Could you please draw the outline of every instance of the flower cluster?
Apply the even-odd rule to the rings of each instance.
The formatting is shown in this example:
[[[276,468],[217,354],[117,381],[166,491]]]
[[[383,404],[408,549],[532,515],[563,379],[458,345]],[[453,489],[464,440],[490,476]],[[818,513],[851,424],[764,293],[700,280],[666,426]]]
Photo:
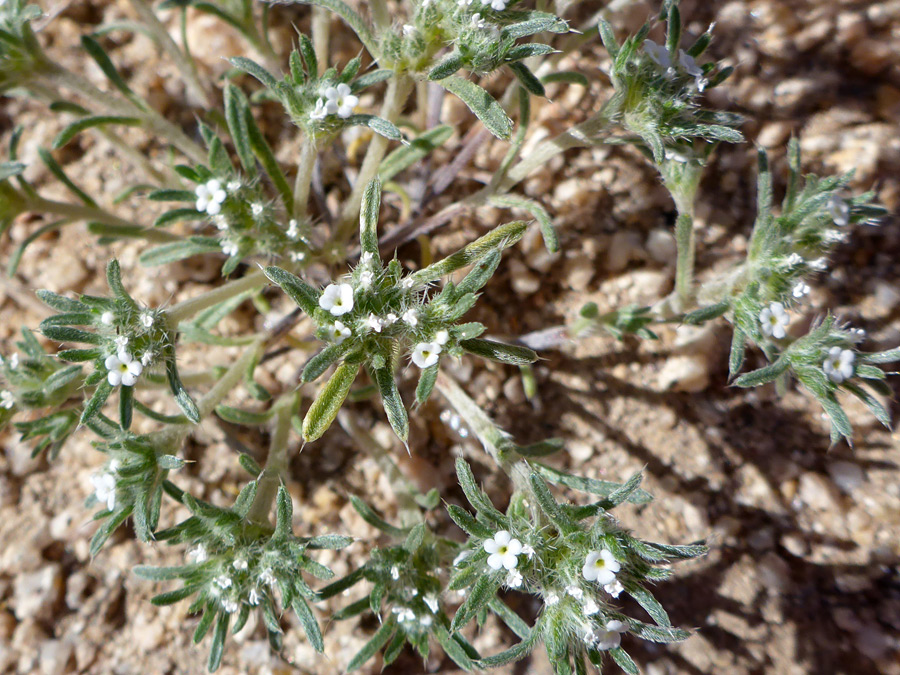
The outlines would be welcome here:
[[[358,97],[352,94],[348,84],[342,82],[334,86],[326,87],[323,92],[324,98],[318,98],[314,109],[309,116],[315,120],[322,120],[331,115],[336,115],[342,119],[347,119],[353,114],[353,110],[359,103]]]
[[[211,216],[215,216],[221,212],[223,204],[227,197],[227,193],[218,179],[210,179],[206,183],[196,186],[195,193],[197,198],[195,206],[197,211],[204,212]]]

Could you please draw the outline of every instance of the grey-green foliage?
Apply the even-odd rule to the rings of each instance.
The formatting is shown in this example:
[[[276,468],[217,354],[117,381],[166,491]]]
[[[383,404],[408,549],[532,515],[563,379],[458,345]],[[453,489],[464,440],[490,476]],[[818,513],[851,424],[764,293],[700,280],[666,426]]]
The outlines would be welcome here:
[[[88,423],[100,410],[115,388],[120,386],[120,423],[126,430],[130,425],[134,403],[134,386],[138,378],[159,365],[164,368],[171,393],[185,416],[193,422],[199,421],[196,405],[181,383],[175,358],[174,335],[162,312],[139,304],[127,291],[122,283],[118,261],[112,260],[107,266],[107,278],[112,297],[85,295],[72,299],[44,290],[38,292],[39,298],[57,313],[40,323],[40,331],[45,337],[68,346],[73,343],[87,344],[87,348],[66,348],[57,353],[57,358],[66,363],[93,363],[94,371],[83,378],[83,385],[92,393],[80,416],[81,424]],[[116,376],[120,371],[127,376],[133,376],[135,381]],[[76,366],[79,376],[82,367]]]
[[[377,225],[380,203],[380,182],[372,181],[365,194],[360,217],[361,258],[351,272],[320,291],[284,269],[273,266],[265,269],[270,280],[282,288],[317,325],[317,337],[330,344],[307,362],[300,379],[305,382],[317,379],[333,364],[339,364],[328,382],[322,387],[303,421],[303,436],[308,442],[318,439],[330,426],[348,393],[360,367],[365,367],[378,389],[392,428],[405,443],[408,435],[408,414],[396,386],[394,373],[408,357],[421,371],[416,401],[423,404],[432,391],[441,358],[466,354],[517,365],[533,362],[537,357],[531,349],[478,338],[486,328],[478,323],[460,323],[461,318],[474,306],[479,292],[498,267],[501,251],[517,242],[523,235],[528,224],[519,221],[498,227],[456,253],[417,272],[405,275],[398,259],[383,263],[378,248]],[[466,266],[474,266],[459,283],[447,282],[439,292],[429,292],[429,287],[438,280]]]
[[[276,499],[276,527],[251,520],[248,516],[257,494],[258,482],[252,480],[240,493],[230,508],[219,507],[196,499],[169,485],[169,489],[193,514],[173,527],[156,533],[156,539],[175,544],[190,544],[186,565],[174,567],[137,566],[135,574],[153,581],[180,580],[182,587],[155,596],[151,601],[156,605],[166,605],[193,598],[189,611],[202,614],[193,636],[196,644],[213,628],[208,665],[210,672],[218,669],[228,632],[237,633],[246,623],[252,611],[260,613],[273,649],[280,652],[282,641],[281,612],[292,610],[301,624],[310,644],[320,653],[324,648],[321,630],[310,606],[320,598],[304,579],[304,574],[323,581],[333,577],[333,572],[310,557],[308,553],[321,549],[342,549],[353,541],[349,537],[326,535],[314,537],[297,537],[293,531],[291,498],[283,485],[279,487]]]

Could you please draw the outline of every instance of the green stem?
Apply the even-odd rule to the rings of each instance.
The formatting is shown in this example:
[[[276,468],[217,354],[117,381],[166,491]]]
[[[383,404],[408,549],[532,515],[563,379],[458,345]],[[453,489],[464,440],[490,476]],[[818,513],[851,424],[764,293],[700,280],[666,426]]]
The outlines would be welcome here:
[[[297,395],[292,393],[279,399],[274,405],[274,422],[271,436],[268,456],[262,473],[258,480],[258,489],[252,505],[247,515],[247,520],[269,526],[269,515],[279,487],[283,483],[287,473],[289,461],[289,437],[291,426],[291,415],[296,403]]]
[[[319,6],[314,6],[312,9],[311,32],[313,37],[314,50],[318,64],[318,71],[315,75],[321,75],[326,69],[329,59],[329,46],[331,14],[329,10]]]
[[[150,6],[143,0],[130,0],[133,7],[158,44],[172,59],[184,80],[188,90],[195,99],[195,103],[203,107],[210,107],[211,103],[207,93],[199,79],[195,63],[192,58],[180,49],[170,35],[167,29],[157,17]]]
[[[351,194],[345,202],[336,238],[338,242],[343,242],[349,238],[355,230],[363,193],[367,185],[375,178],[388,147],[389,141],[386,137],[375,134],[371,141]],[[380,114],[381,117],[393,123],[399,116],[413,87],[413,80],[407,74],[399,74],[390,79]]]
[[[303,140],[294,189],[294,218],[305,221],[308,213],[307,208],[311,182],[317,156],[317,151],[314,138],[307,136]]]
[[[150,132],[163,138],[177,148],[195,163],[204,164],[207,160],[207,154],[202,147],[193,141],[178,127],[171,123],[150,107],[143,108],[135,103],[99,89],[85,78],[53,62],[37,76],[52,87],[66,89],[75,92],[85,98],[88,102],[102,108],[108,114],[136,117],[142,119]]]
[[[233,280],[193,298],[178,303],[165,312],[169,326],[176,328],[180,322],[188,320],[203,310],[218,304],[252,289],[261,288],[268,282],[262,270],[256,270],[239,279]]]
[[[694,299],[693,279],[695,256],[695,240],[693,224],[693,219],[689,213],[681,213],[676,220],[675,233],[677,250],[676,267],[675,292],[679,307],[677,311],[687,311]]]
[[[116,227],[133,228],[134,223],[120,218],[101,208],[78,204],[49,200],[33,195],[25,195],[25,210],[60,215],[70,219],[103,223]],[[156,230],[147,228],[141,236],[148,241],[164,243],[179,240],[178,236],[163,230]]]
[[[392,21],[390,11],[385,0],[370,0],[370,9],[375,29],[377,34],[382,34],[389,29]]]

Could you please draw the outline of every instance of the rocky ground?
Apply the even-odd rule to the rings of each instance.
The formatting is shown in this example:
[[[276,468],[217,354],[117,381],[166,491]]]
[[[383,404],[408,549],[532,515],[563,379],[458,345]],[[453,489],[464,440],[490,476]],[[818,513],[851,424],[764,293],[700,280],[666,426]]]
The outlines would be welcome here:
[[[626,637],[626,646],[648,674],[900,674],[900,443],[850,400],[847,404],[857,430],[855,446],[829,446],[827,425],[813,400],[796,390],[779,399],[770,388],[744,391],[727,387],[728,327],[721,322],[707,329],[664,329],[655,343],[595,337],[545,353],[536,370],[540,393],[528,402],[513,368],[464,363],[457,375],[503,426],[523,442],[560,434],[568,443],[558,463],[585,474],[619,481],[643,466],[654,503],[619,514],[642,538],[666,542],[711,541],[710,556],[677,569],[675,579],[656,590],[677,624],[698,628],[695,637],[675,647],[659,647]],[[769,150],[783,190],[784,148],[791,134],[799,138],[807,171],[827,174],[855,169],[854,190],[874,189],[893,214],[900,201],[900,1],[753,0],[716,3],[681,0],[687,33],[695,35],[716,21],[712,54],[737,66],[733,79],[709,95],[714,105],[746,114],[748,144],[718,150],[702,185],[698,221],[699,267],[708,271],[736,259],[743,252],[754,216],[754,143]],[[13,673],[201,673],[206,652],[189,644],[194,619],[182,605],[159,609],[146,602],[155,590],[128,571],[138,563],[177,564],[184,551],[138,544],[124,531],[94,560],[87,551],[93,527],[82,504],[100,459],[85,433],[72,439],[55,462],[29,458],[30,449],[7,431],[0,438],[0,669]],[[496,334],[524,334],[572,319],[581,305],[594,300],[603,311],[631,303],[651,304],[672,289],[673,206],[651,167],[628,148],[606,146],[559,155],[520,186],[550,209],[561,233],[562,253],[550,257],[534,235],[506,256],[473,316]],[[103,266],[112,254],[120,258],[137,297],[151,305],[194,296],[216,280],[216,267],[197,262],[147,270],[137,265],[138,244],[96,247],[76,224],[28,248],[16,277],[0,282],[0,334],[6,354],[20,326],[35,326],[47,312],[34,298],[33,289],[104,293]],[[860,227],[836,253],[832,272],[817,281],[802,325],[828,308],[868,332],[867,350],[892,347],[900,340],[900,226],[892,215],[878,227]],[[389,515],[394,507],[381,472],[336,429],[294,458],[291,466],[296,525],[307,532],[342,532],[361,538],[344,554],[319,557],[341,575],[360,557],[375,533],[349,508],[347,494],[366,494]],[[326,625],[326,659],[317,658],[290,621],[282,656],[270,655],[262,629],[252,619],[227,650],[221,673],[338,673],[372,632],[371,621]],[[440,422],[442,402],[437,399],[414,415],[410,459],[397,447],[405,471],[425,486],[438,485],[453,497],[453,457],[461,454],[473,462],[500,500],[510,488],[491,469],[481,449]],[[260,455],[265,438],[211,420],[201,426],[184,455],[198,461],[178,478],[193,493],[221,503],[233,497],[244,479],[235,460],[238,448]],[[115,34],[111,56],[157,108],[189,125],[177,80],[146,38]],[[535,139],[550,137],[587,116],[609,94],[604,55],[593,44],[567,60],[594,82],[588,92],[573,86],[536,110]],[[86,140],[57,155],[74,177],[123,217],[146,222],[146,205],[137,201],[112,207],[112,198],[134,178],[106,145]],[[94,1],[57,5],[58,16],[41,33],[52,54],[101,81],[76,52],[77,37],[101,22],[130,16],[129,3]],[[56,197],[35,157],[62,125],[37,105],[4,99],[0,116],[5,141],[13,119],[27,127],[22,150],[32,180]],[[193,16],[188,27],[205,73],[222,74],[223,56],[247,51],[239,38],[207,17]],[[449,251],[510,214],[484,209],[456,219],[432,238],[436,250]],[[471,191],[501,160],[506,145],[487,143],[434,210]],[[296,352],[268,361],[261,383],[276,388],[290,386],[304,355]],[[655,4],[636,0],[612,16],[619,32],[636,30]],[[449,660],[408,657],[386,672],[455,672]],[[37,217],[19,219],[0,246],[3,261],[41,223]],[[362,403],[353,412],[389,444],[391,436],[376,407]],[[230,349],[186,352],[185,369],[228,360]],[[236,334],[262,319],[251,307],[227,319],[223,329]],[[511,638],[490,621],[476,645],[490,652]],[[531,661],[508,672],[548,673],[546,658],[539,649]],[[448,101],[443,119],[469,126],[467,113]],[[297,150],[285,131],[280,157],[288,163]],[[335,42],[343,60],[359,49],[350,39]],[[452,139],[436,162],[454,157],[461,139]],[[401,259],[415,260],[418,247],[401,248]],[[305,9],[286,15],[305,25]]]

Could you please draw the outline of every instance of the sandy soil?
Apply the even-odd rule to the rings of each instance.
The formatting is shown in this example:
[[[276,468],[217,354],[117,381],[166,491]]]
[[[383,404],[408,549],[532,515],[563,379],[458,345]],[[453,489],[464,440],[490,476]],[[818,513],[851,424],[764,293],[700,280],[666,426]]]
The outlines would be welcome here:
[[[850,400],[847,404],[857,430],[856,445],[829,447],[827,424],[813,400],[793,390],[780,400],[769,388],[745,392],[726,386],[728,327],[719,324],[703,330],[662,330],[658,343],[595,337],[544,354],[536,370],[540,394],[526,402],[515,369],[472,362],[460,367],[470,392],[521,442],[561,434],[569,443],[556,462],[590,476],[619,480],[644,466],[653,504],[622,509],[620,517],[643,538],[673,543],[709,538],[713,549],[706,559],[678,567],[675,579],[656,591],[678,624],[698,628],[695,636],[679,646],[661,647],[627,638],[626,647],[649,675],[847,674],[900,673],[900,443]],[[877,188],[880,200],[895,213],[900,197],[900,2],[761,0],[710,3],[682,0],[687,33],[697,35],[715,20],[714,57],[728,59],[737,67],[734,78],[711,94],[713,105],[745,113],[748,144],[718,150],[701,188],[698,227],[700,268],[710,270],[740,256],[754,218],[754,143],[769,149],[783,191],[784,147],[792,134],[800,138],[806,170],[822,173],[856,169],[855,189]],[[140,545],[125,530],[94,560],[87,551],[93,529],[82,503],[100,458],[86,433],[73,437],[56,462],[29,459],[30,449],[7,431],[0,438],[0,671],[15,673],[203,673],[206,652],[189,644],[195,619],[181,605],[157,610],[146,601],[155,591],[128,571],[137,563],[177,564],[184,552],[164,545]],[[633,150],[620,146],[571,151],[549,163],[520,186],[551,209],[561,234],[562,253],[549,257],[535,235],[507,255],[472,316],[496,334],[523,334],[571,319],[589,299],[605,310],[631,303],[652,303],[670,290],[673,205],[652,169]],[[76,224],[30,247],[15,278],[0,284],[0,333],[6,354],[20,326],[35,326],[46,314],[33,289],[104,293],[103,266],[112,255],[119,257],[137,298],[157,305],[195,295],[216,281],[215,265],[194,261],[161,269],[140,268],[136,243],[97,248]],[[377,466],[336,429],[291,461],[296,527],[306,532],[342,532],[361,538],[346,554],[319,557],[341,575],[361,558],[375,534],[348,505],[348,493],[368,495],[388,515],[395,507]],[[859,228],[835,255],[833,271],[816,283],[804,322],[830,308],[869,333],[868,350],[900,343],[900,227],[892,215],[878,227]],[[326,659],[316,657],[288,617],[284,654],[273,656],[255,619],[230,642],[221,673],[338,673],[373,630],[372,620],[326,625]],[[412,419],[411,460],[396,448],[408,475],[454,499],[453,458],[465,455],[500,501],[510,490],[480,449],[439,422],[443,403],[436,397]],[[237,449],[264,456],[265,435],[209,419],[183,453],[197,463],[177,477],[186,488],[217,503],[231,499],[245,479],[236,463]],[[173,70],[144,37],[115,33],[107,45],[134,87],[171,118],[190,126],[193,117]],[[136,178],[107,145],[84,138],[56,156],[87,189],[124,217],[148,221],[147,205],[135,199],[113,207],[112,197]],[[603,51],[592,45],[567,61],[593,80],[590,90],[560,89],[535,109],[535,137],[553,135],[587,116],[609,93]],[[78,35],[103,22],[130,16],[129,3],[90,1],[58,6],[59,16],[41,34],[51,53],[101,83],[76,50]],[[4,99],[0,114],[4,141],[14,120],[27,126],[22,152],[31,179],[51,197],[64,197],[35,158],[63,124],[36,104]],[[239,37],[199,14],[189,26],[204,71],[212,77],[224,71],[222,56],[247,52]],[[447,252],[511,216],[487,207],[456,219],[433,236],[436,251]],[[484,144],[449,192],[428,206],[433,211],[474,190],[504,156],[504,143]],[[266,362],[260,381],[275,390],[292,386],[305,354],[295,351]],[[449,659],[405,656],[386,673],[455,672]],[[274,109],[266,109],[267,133],[282,141],[279,157],[289,164],[298,146]],[[654,4],[638,1],[615,15],[612,22],[621,33],[637,29]],[[183,353],[186,370],[230,359],[234,350],[190,348]],[[22,217],[0,245],[2,260],[42,222],[39,216]],[[361,402],[352,411],[386,441],[391,435],[377,406]],[[249,305],[224,322],[224,331],[235,334],[265,320]],[[511,642],[507,632],[490,622],[476,644],[489,652]],[[334,159],[324,162],[330,201],[340,199],[342,167]],[[359,49],[335,22],[337,57],[343,62]],[[466,130],[472,117],[448,100],[442,117]],[[283,24],[309,25],[306,9],[288,8],[274,15]],[[546,658],[540,649],[530,661],[507,672],[548,673]],[[136,131],[128,138],[152,156],[161,150]],[[461,136],[436,155],[436,164],[455,156]],[[420,248],[414,243],[400,249],[401,260],[417,261]],[[272,292],[273,316],[283,316],[289,305]],[[517,606],[525,615],[538,609],[522,598]],[[184,516],[169,508],[162,519]]]

